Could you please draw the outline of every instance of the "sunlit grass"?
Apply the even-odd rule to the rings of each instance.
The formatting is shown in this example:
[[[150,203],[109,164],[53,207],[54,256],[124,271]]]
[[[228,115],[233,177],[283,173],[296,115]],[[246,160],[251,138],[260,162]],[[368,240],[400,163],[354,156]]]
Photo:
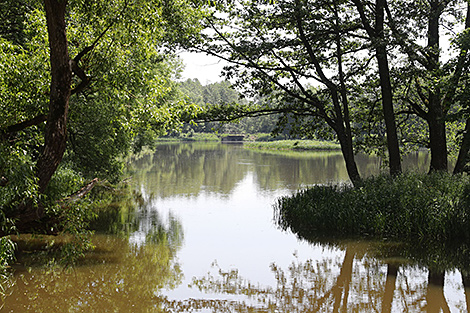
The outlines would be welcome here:
[[[245,143],[245,147],[252,149],[282,150],[310,151],[313,150],[339,150],[340,148],[339,144],[332,142],[328,141],[312,140],[277,140],[275,141],[263,141],[249,142]]]
[[[200,133],[182,134],[181,136],[171,137],[160,137],[156,139],[157,142],[161,142],[165,143],[172,142],[186,142],[190,141],[191,142],[193,141],[198,142],[203,141],[201,142],[210,141],[220,141],[219,135],[217,133],[213,132],[214,133]]]

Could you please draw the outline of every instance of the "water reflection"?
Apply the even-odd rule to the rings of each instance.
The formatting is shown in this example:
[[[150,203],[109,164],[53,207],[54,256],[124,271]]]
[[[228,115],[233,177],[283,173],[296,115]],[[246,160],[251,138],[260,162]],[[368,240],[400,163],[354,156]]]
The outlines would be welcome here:
[[[212,297],[218,295],[219,300],[195,299],[188,299],[180,301],[168,301],[164,307],[179,312],[191,312],[195,310],[207,309],[213,312],[384,312],[433,312],[470,311],[470,292],[469,277],[454,271],[446,271],[438,270],[434,267],[423,267],[392,253],[400,245],[369,242],[344,242],[327,248],[336,250],[334,255],[320,260],[295,260],[287,268],[283,268],[275,263],[271,263],[271,271],[276,280],[275,286],[260,286],[239,274],[237,269],[223,270],[215,263],[211,272],[202,277],[194,277],[190,286]],[[455,283],[447,285],[448,293],[444,294],[445,278],[447,274]],[[220,300],[220,295],[230,295],[231,299]],[[388,255],[387,259],[376,258],[377,254]]]
[[[183,276],[176,255],[183,242],[183,230],[179,221],[173,216],[164,217],[156,211],[148,209],[150,198],[135,204],[133,208],[124,205],[123,211],[107,208],[98,223],[105,224],[107,229],[119,235],[100,234],[93,236],[93,242],[96,247],[70,271],[46,266],[43,261],[38,262],[37,248],[52,246],[64,238],[46,237],[40,238],[33,236],[23,235],[16,240],[24,247],[28,246],[37,251],[33,254],[26,253],[19,258],[19,264],[15,266],[15,284],[9,290],[2,304],[6,312],[139,312],[160,311],[161,303],[158,296],[162,288],[171,289],[181,284]]]
[[[445,250],[420,246],[408,247],[391,243],[349,242],[310,242],[296,238],[293,234],[280,232],[273,224],[272,206],[276,198],[293,192],[305,186],[332,181],[347,181],[347,175],[341,155],[337,153],[276,153],[247,151],[238,146],[211,144],[160,145],[156,153],[134,160],[131,165],[135,194],[104,210],[94,225],[99,234],[93,240],[97,248],[69,273],[42,266],[25,254],[15,271],[16,284],[2,303],[5,312],[323,312],[409,312],[443,310],[465,311],[468,305],[468,248]],[[376,174],[382,169],[380,159],[359,155],[358,164],[362,175]],[[428,163],[427,154],[415,154],[404,163],[425,171]],[[23,237],[24,242],[35,240]]]
[[[283,153],[263,152],[247,150],[239,146],[209,143],[205,144],[167,144],[159,146],[155,154],[146,156],[132,162],[134,169],[133,174],[146,190],[162,198],[178,195],[197,196],[202,192],[216,192],[220,194],[229,195],[244,178],[249,173],[253,172],[256,180],[256,186],[261,191],[272,191],[281,188],[295,191],[307,185],[322,184],[329,182],[348,181],[348,177],[341,152],[293,152]],[[384,169],[381,159],[365,155],[357,155],[357,161],[360,172],[365,176],[377,174]],[[404,169],[412,168],[419,171],[426,171],[429,163],[428,154],[415,152],[404,159]]]
[[[155,307],[156,294],[163,286],[175,286],[181,281],[180,272],[177,265],[172,262],[172,255],[166,246],[151,244],[139,247],[129,245],[127,241],[108,237],[96,237],[97,249],[88,256],[88,261],[80,266],[75,267],[73,271],[61,271],[44,268],[33,268],[17,269],[16,284],[5,301],[4,308],[9,312],[134,312],[137,305],[139,311]]]

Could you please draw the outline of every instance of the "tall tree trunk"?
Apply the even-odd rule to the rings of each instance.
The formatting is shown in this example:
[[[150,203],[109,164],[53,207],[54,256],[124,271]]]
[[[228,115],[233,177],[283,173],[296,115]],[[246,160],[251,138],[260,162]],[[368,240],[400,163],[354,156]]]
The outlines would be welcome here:
[[[49,109],[45,133],[45,140],[44,149],[37,163],[37,176],[39,180],[39,191],[43,193],[62,159],[66,147],[67,125],[67,119],[71,89],[71,83],[72,73],[67,45],[65,16],[67,3],[67,0],[44,0],[46,15],[50,50],[51,78]]]
[[[351,138],[349,136],[348,137],[344,129],[337,131],[337,136],[340,144],[342,153],[345,163],[348,175],[350,179],[354,186],[358,186],[362,181],[356,164],[355,159],[352,142]]]
[[[356,164],[353,146],[352,135],[349,118],[349,114],[347,100],[343,99],[343,107],[341,107],[338,92],[335,85],[329,87],[335,112],[335,117],[334,121],[330,126],[335,130],[341,149],[349,177],[354,186],[358,186],[362,181]]]
[[[342,39],[341,33],[339,30],[339,14],[337,9],[335,6],[335,14],[337,22],[335,31],[336,33],[336,44],[338,73],[339,81],[339,85],[328,83],[328,84],[336,114],[336,127],[335,127],[345,162],[346,168],[350,179],[354,186],[360,185],[361,179],[355,160],[352,137],[351,124],[350,118],[348,94],[344,76],[343,63],[343,55],[341,39]]]
[[[395,117],[393,106],[393,98],[390,80],[390,76],[385,47],[377,47],[377,56],[379,68],[380,81],[382,94],[382,102],[387,138],[387,145],[389,156],[389,168],[391,176],[396,176],[402,172],[401,159]]]
[[[460,148],[458,156],[453,172],[454,176],[456,174],[462,173],[464,171],[466,163],[468,158],[468,154],[470,150],[470,119],[467,119],[465,129],[463,135],[462,141],[460,145]]]
[[[382,97],[382,102],[387,138],[387,144],[389,156],[389,166],[391,176],[396,176],[402,172],[401,159],[394,111],[393,104],[393,96],[390,78],[389,64],[387,55],[384,28],[384,19],[386,0],[376,0],[376,28],[375,33],[377,37],[376,40],[376,56],[378,63],[380,81]]]
[[[340,79],[340,84],[339,86],[328,78],[325,74],[320,61],[317,56],[304,31],[301,15],[296,15],[296,22],[300,38],[319,77],[321,82],[327,87],[331,96],[334,109],[334,119],[326,118],[325,120],[334,130],[340,143],[348,174],[351,181],[355,186],[359,185],[361,181],[360,175],[356,165],[353,148],[351,128],[350,124],[348,102],[346,89],[344,79],[342,55],[341,34],[338,26],[336,30],[336,54],[338,69],[338,75]],[[338,12],[334,7],[336,14],[336,21],[339,22],[339,17]],[[296,1],[297,7],[302,8],[300,1]]]
[[[391,176],[396,176],[402,172],[401,159],[393,103],[393,93],[391,83],[386,41],[384,31],[384,23],[386,0],[376,0],[375,15],[375,27],[372,26],[370,20],[366,15],[364,5],[361,0],[353,0],[361,19],[363,25],[369,37],[369,39],[375,46],[375,56],[377,60],[380,81],[382,100],[382,105],[387,137],[387,147],[389,155],[389,167]]]
[[[441,92],[438,86],[432,86],[428,96],[428,108],[427,121],[429,128],[429,135],[431,158],[430,171],[447,171],[448,167],[447,158],[447,146],[445,124],[445,118],[446,113],[441,100]],[[429,63],[427,69],[431,74],[440,68],[439,61],[440,57],[439,44],[439,20],[443,9],[439,0],[432,0],[430,3],[430,11],[428,19],[428,41],[427,46],[429,57]]]
[[[444,113],[441,109],[439,103],[433,107],[440,112],[435,113],[435,112],[428,114],[429,138],[431,157],[430,167],[430,171],[448,171],[447,151],[446,128],[444,117]]]
[[[50,51],[51,77],[49,108],[44,136],[45,140],[43,150],[36,164],[36,175],[38,179],[39,189],[39,193],[44,193],[53,175],[62,159],[66,146],[66,128],[67,118],[71,88],[72,72],[67,45],[65,16],[67,0],[44,0]],[[32,198],[28,201],[17,206],[17,211],[13,217],[17,219],[16,227],[18,231],[29,231],[44,226],[40,221],[44,216],[45,212],[44,208],[41,204],[34,206]]]

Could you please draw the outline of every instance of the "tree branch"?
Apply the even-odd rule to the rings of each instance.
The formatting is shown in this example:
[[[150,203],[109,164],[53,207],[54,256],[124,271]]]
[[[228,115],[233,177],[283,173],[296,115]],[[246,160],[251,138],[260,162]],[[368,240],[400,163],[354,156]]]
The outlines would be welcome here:
[[[363,25],[370,38],[377,38],[375,29],[371,26],[365,14],[365,10],[363,5],[361,1],[359,0],[352,0],[352,1],[355,5],[358,11]]]
[[[64,202],[69,202],[67,203],[75,202],[84,197],[87,193],[91,191],[99,180],[97,179],[99,178],[95,178],[87,184],[82,188],[81,189],[62,200]]]
[[[194,119],[192,120],[197,123],[212,122],[231,122],[241,118],[248,117],[255,117],[285,113],[290,113],[301,116],[318,116],[319,114],[307,108],[272,108],[267,109],[262,109],[250,111],[246,111],[232,112],[232,115],[223,114],[223,116],[218,116],[214,117],[210,112],[207,118],[203,117],[204,118]]]
[[[468,53],[467,44],[465,47],[461,47],[461,50],[457,59],[457,63],[454,72],[451,76],[448,84],[449,88],[445,94],[442,101],[447,110],[449,108],[454,97],[460,80],[463,74],[463,70],[465,65]],[[467,12],[465,22],[465,30],[470,29],[470,1],[467,5]]]
[[[9,135],[13,133],[18,132],[29,127],[35,126],[40,124],[47,120],[47,115],[43,114],[41,114],[31,119],[12,125],[11,125],[0,131],[0,134],[3,139],[6,139]]]
[[[96,47],[98,43],[117,21],[119,16],[122,14],[127,7],[129,1],[126,1],[121,11],[117,17],[111,21],[111,22],[100,34],[93,42],[91,45],[86,47],[80,52],[70,61],[73,73],[79,77],[82,81],[76,87],[71,90],[71,95],[81,92],[90,82],[91,78],[87,76],[82,68],[78,65],[83,56],[84,56],[90,52]]]
[[[231,50],[239,54],[248,64],[243,63],[239,62],[235,62],[230,58],[224,59],[235,64],[254,69],[261,73],[265,78],[273,83],[290,96],[303,102],[311,104],[319,109],[323,108],[320,100],[316,98],[307,98],[300,95],[291,91],[291,90],[267,73],[263,67],[258,64],[242,51],[236,47],[236,45],[227,39],[217,28],[209,18],[206,18],[212,28],[221,39],[229,46]]]
[[[296,19],[297,27],[298,31],[299,29],[299,35],[301,40],[303,44],[306,49],[310,59],[315,68],[317,73],[319,76],[321,80],[320,81],[326,85],[329,89],[336,90],[336,86],[332,81],[328,79],[324,73],[318,60],[316,57],[312,47],[309,42],[307,38],[303,27],[301,18],[299,14],[296,14],[295,19]]]
[[[419,63],[427,69],[429,65],[429,55],[426,53],[424,48],[418,45],[413,43],[407,42],[406,38],[407,36],[398,30],[396,24],[389,7],[388,2],[387,2],[384,7],[386,13],[388,17],[390,29],[392,30],[392,33],[399,44],[403,47],[405,51],[408,55],[410,59],[415,60]],[[420,52],[422,55],[416,53],[416,51]]]

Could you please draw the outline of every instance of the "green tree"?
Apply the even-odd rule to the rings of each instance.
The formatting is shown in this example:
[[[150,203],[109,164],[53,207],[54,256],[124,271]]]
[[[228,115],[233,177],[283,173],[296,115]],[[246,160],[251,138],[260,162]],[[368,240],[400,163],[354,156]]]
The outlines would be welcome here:
[[[179,84],[182,93],[192,102],[202,107],[206,107],[214,105],[221,106],[229,106],[234,103],[241,103],[246,104],[247,102],[242,96],[232,85],[229,81],[224,81],[208,84],[203,86],[197,79],[189,79]],[[197,132],[211,132],[216,129],[225,132],[229,132],[230,128],[235,128],[234,132],[247,133],[247,127],[241,123],[235,125],[233,124],[229,125],[216,122],[201,122],[195,125],[187,125],[185,131],[193,130]]]
[[[0,48],[2,61],[0,83],[1,102],[0,125],[2,132],[0,173],[2,177],[2,213],[17,220],[18,230],[26,229],[30,223],[36,223],[45,217],[46,211],[43,195],[64,157],[68,164],[85,175],[97,175],[110,176],[117,171],[116,156],[128,151],[130,144],[137,134],[149,130],[158,133],[179,124],[177,116],[190,114],[191,107],[177,97],[175,80],[180,64],[168,51],[174,42],[182,40],[191,32],[198,32],[199,11],[193,9],[185,0],[165,1],[70,1],[44,0],[43,4],[34,0],[0,5],[0,10],[5,10],[17,22],[1,24]],[[18,11],[27,13],[18,20]],[[15,33],[16,27],[22,27],[22,33]],[[100,172],[100,165],[106,168]]]
[[[237,80],[238,87],[245,88],[251,95],[269,95],[276,104],[259,108],[219,108],[210,112],[228,120],[248,115],[283,113],[278,125],[286,125],[307,135],[331,132],[340,143],[351,179],[355,184],[361,180],[354,160],[354,147],[360,148],[358,139],[365,138],[366,151],[377,151],[371,145],[381,145],[386,143],[391,175],[401,172],[400,149],[411,143],[419,143],[429,147],[431,154],[430,171],[447,170],[448,160],[449,140],[460,133],[460,155],[455,172],[461,172],[470,146],[468,137],[461,126],[467,117],[468,105],[466,89],[468,61],[468,2],[459,0],[416,2],[403,0],[391,1],[336,1],[285,0],[268,2],[246,1],[232,1],[216,6],[212,17],[206,19],[208,30],[199,45],[192,43],[191,48],[217,56],[230,62],[224,73],[227,78]],[[452,44],[451,49],[442,50],[445,29]]]
[[[372,44],[377,62],[381,91],[381,99],[383,110],[383,115],[386,127],[386,133],[389,161],[390,175],[396,175],[401,173],[401,160],[397,129],[393,103],[394,99],[391,81],[389,62],[387,49],[389,45],[386,39],[389,32],[385,28],[385,12],[386,0],[375,0],[375,6],[368,3],[367,4],[375,14],[369,13],[372,17],[368,19],[363,2],[359,0],[352,0],[358,12],[364,28]]]
[[[389,2],[386,9],[392,36],[400,47],[406,59],[402,66],[401,72],[402,78],[396,83],[405,87],[399,89],[401,99],[407,104],[403,112],[414,114],[425,122],[428,128],[427,139],[431,154],[431,161],[430,170],[447,171],[448,163],[448,145],[447,138],[450,132],[446,128],[450,121],[450,116],[458,112],[463,113],[467,106],[460,96],[467,80],[465,73],[468,66],[468,45],[464,39],[467,35],[469,26],[468,3],[464,1],[437,1],[433,0],[425,3],[402,1]],[[455,43],[451,50],[443,50],[443,29],[457,29],[463,27],[463,32],[453,31],[449,34]]]
[[[358,28],[355,17],[342,1],[283,1],[264,3],[254,1],[232,4],[220,8],[224,15],[215,14],[207,20],[207,26],[213,30],[197,48],[232,62],[225,70],[226,77],[236,79],[238,87],[244,87],[248,96],[255,95],[272,96],[271,106],[256,109],[250,108],[243,114],[256,115],[282,113],[280,124],[291,122],[304,127],[303,132],[307,134],[315,132],[311,129],[323,128],[326,124],[335,135],[340,144],[351,181],[357,185],[361,180],[354,157],[351,112],[350,88],[358,84],[357,75],[365,73],[368,65],[359,56],[364,49],[364,41],[351,36]],[[240,109],[230,112],[226,110],[223,114],[227,119],[236,118]]]

